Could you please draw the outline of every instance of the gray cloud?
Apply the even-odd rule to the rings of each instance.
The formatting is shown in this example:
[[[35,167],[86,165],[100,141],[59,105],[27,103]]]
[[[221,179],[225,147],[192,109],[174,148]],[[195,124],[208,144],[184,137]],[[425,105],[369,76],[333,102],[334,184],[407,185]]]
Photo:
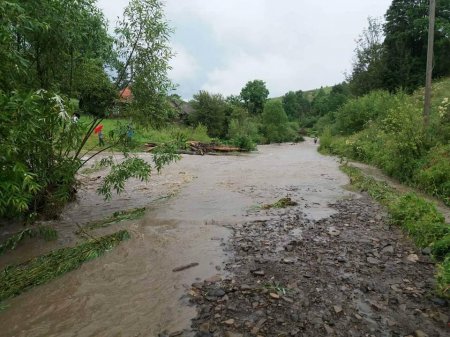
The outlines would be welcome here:
[[[183,97],[188,98],[194,93],[201,89],[224,94],[238,94],[247,81],[260,78],[266,82],[272,96],[279,96],[290,90],[305,90],[337,83],[344,80],[344,72],[350,70],[355,45],[354,41],[366,25],[368,16],[382,17],[392,0],[324,0],[320,1],[292,0],[186,0],[182,1],[166,0],[166,16],[176,30],[173,37],[173,44],[178,54],[172,63],[173,69],[170,75],[180,85],[178,90]],[[120,15],[126,0],[113,1],[100,0],[99,4],[109,18]]]

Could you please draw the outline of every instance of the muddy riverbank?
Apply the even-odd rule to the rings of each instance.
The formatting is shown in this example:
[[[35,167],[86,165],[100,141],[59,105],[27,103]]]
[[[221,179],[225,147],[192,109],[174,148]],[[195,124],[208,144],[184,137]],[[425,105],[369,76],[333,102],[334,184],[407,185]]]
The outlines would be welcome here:
[[[104,202],[95,193],[97,178],[103,172],[97,172],[86,178],[90,182],[80,192],[78,202],[69,206],[56,226],[60,234],[58,241],[50,245],[36,241],[26,243],[0,259],[1,266],[20,262],[49,249],[75,243],[79,239],[74,236],[75,224],[102,218],[117,210],[149,206],[144,219],[116,224],[94,234],[105,234],[121,229],[128,229],[132,238],[107,254],[47,284],[34,288],[7,302],[8,308],[0,313],[2,324],[0,336],[155,336],[163,330],[177,331],[190,328],[190,319],[196,316],[195,308],[186,305],[187,299],[182,299],[191,284],[218,275],[225,276],[224,265],[230,255],[222,249],[232,232],[228,227],[267,217],[258,211],[258,205],[271,203],[286,195],[301,194],[299,205],[312,217],[324,217],[336,212],[326,205],[348,194],[339,187],[347,182],[347,177],[338,171],[338,163],[333,159],[318,155],[312,143],[261,146],[259,153],[239,156],[184,156],[181,161],[170,166],[147,185],[134,181],[127,186],[127,193],[113,198],[110,202]],[[196,267],[179,272],[171,272],[175,267],[198,262]],[[168,194],[173,197],[164,199]]]
[[[329,217],[316,221],[306,218],[299,209],[292,208],[265,221],[253,221],[235,227],[230,243],[227,247],[233,254],[226,267],[232,276],[216,282],[194,283],[191,290],[191,301],[197,305],[198,315],[192,326],[198,337],[219,336],[233,337],[246,336],[397,336],[447,336],[450,332],[448,303],[433,296],[434,278],[434,267],[427,255],[422,254],[398,228],[388,228],[382,208],[365,196],[339,201],[330,206],[338,212]]]
[[[168,167],[148,184],[132,181],[127,187],[127,192],[106,203],[94,193],[101,171],[84,178],[89,182],[80,192],[79,200],[66,209],[60,222],[54,224],[60,233],[58,241],[50,245],[36,241],[25,243],[12,253],[0,258],[0,266],[19,262],[48,250],[77,242],[75,222],[81,224],[108,216],[114,211],[146,206],[148,210],[142,219],[122,222],[93,232],[100,235],[126,228],[131,234],[131,239],[103,256],[49,283],[32,289],[6,302],[7,309],[0,312],[0,336],[162,336],[178,332],[184,336],[234,336],[245,335],[278,336],[283,334],[317,336],[334,333],[340,335],[351,328],[362,336],[382,336],[381,332],[409,333],[411,329],[421,329],[435,335],[440,332],[448,310],[428,299],[432,286],[433,266],[419,253],[420,262],[410,263],[404,259],[417,251],[398,231],[391,232],[383,222],[382,210],[368,200],[343,188],[348,182],[336,159],[319,155],[311,140],[303,143],[261,146],[258,153],[239,156],[183,156],[182,160]],[[262,210],[260,206],[271,203],[288,196],[299,205],[290,208]],[[177,272],[172,269],[194,263],[193,267]],[[209,288],[218,289],[214,294],[209,293]]]

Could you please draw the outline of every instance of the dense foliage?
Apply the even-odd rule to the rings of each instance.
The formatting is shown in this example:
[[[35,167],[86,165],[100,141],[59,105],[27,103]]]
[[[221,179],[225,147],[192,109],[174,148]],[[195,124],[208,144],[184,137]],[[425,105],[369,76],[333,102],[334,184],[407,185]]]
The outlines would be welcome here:
[[[163,147],[155,154],[153,165],[128,154],[130,127],[122,125],[108,133],[108,144],[88,148],[89,139],[104,118],[117,108],[118,91],[127,85],[133,87],[133,99],[128,106],[134,119],[142,124],[160,126],[167,117],[167,92],[172,86],[166,75],[168,68],[168,61],[172,54],[167,42],[171,31],[164,17],[162,2],[158,0],[132,0],[126,8],[113,36],[109,35],[107,25],[102,12],[95,6],[96,0],[77,0],[73,1],[51,0],[25,1],[7,0],[0,3],[0,184],[0,217],[43,214],[54,217],[63,205],[75,195],[77,182],[75,176],[78,170],[97,154],[107,150],[120,149],[125,157],[119,163],[109,159],[102,163],[111,167],[111,173],[106,178],[99,192],[107,198],[111,196],[111,188],[120,193],[124,187],[124,181],[131,177],[147,180],[153,168],[160,170],[163,165],[177,158],[170,143]],[[81,121],[72,114],[80,112],[92,117],[87,121]],[[110,77],[111,73],[117,74],[114,84]]]
[[[424,81],[427,49],[429,0],[394,0],[386,13],[384,26],[377,20],[369,18],[369,25],[357,41],[356,56],[352,72],[349,79],[353,95],[363,95],[374,89],[383,89],[392,92],[401,89],[410,93],[419,87]],[[438,78],[450,75],[450,61],[448,57],[450,50],[450,0],[437,0],[436,5],[436,19],[433,76]]]
[[[411,96],[404,93],[391,94],[381,91],[375,91],[359,98],[352,99],[332,114],[334,118],[324,118],[324,124],[319,123],[321,134],[321,150],[378,166],[386,173],[400,180],[420,188],[442,199],[445,203],[450,204],[450,150],[449,146],[450,136],[448,132],[450,125],[448,99],[450,80],[445,80],[434,84],[434,90],[435,94],[432,115],[432,127],[424,131],[422,112],[422,90]]]

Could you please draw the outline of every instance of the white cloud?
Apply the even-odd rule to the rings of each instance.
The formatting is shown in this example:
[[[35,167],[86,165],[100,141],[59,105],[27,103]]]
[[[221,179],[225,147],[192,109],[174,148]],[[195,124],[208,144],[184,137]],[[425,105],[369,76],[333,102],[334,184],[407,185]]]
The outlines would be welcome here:
[[[191,79],[191,78],[195,77],[199,70],[199,66],[196,60],[183,46],[179,45],[172,45],[172,49],[176,55],[170,60],[170,65],[172,68],[169,72],[169,77],[176,83]]]
[[[382,16],[390,4],[391,0],[324,0],[320,1],[292,0],[249,0],[245,1],[235,0],[186,0],[182,2],[173,0],[168,0],[167,5],[167,14],[174,22],[191,18],[193,22],[198,21],[210,29],[214,39],[226,55],[225,61],[215,67],[208,73],[206,82],[201,84],[202,89],[229,94],[238,93],[248,80],[259,79],[265,80],[272,96],[281,95],[289,90],[305,90],[322,86],[335,84],[344,80],[344,72],[350,70],[356,38],[366,25],[367,16]]]
[[[201,89],[205,89],[225,94],[238,93],[248,80],[259,79],[265,80],[272,96],[278,96],[289,90],[305,90],[344,81],[344,72],[350,70],[356,39],[366,25],[368,16],[378,17],[383,16],[392,0],[323,0],[319,1],[303,0],[166,0],[166,16],[172,26],[181,27],[172,37],[178,54],[171,63],[174,68],[170,75],[179,84],[184,96],[189,96]],[[108,18],[121,12],[126,0],[111,1],[99,0],[102,7],[106,9]],[[199,39],[199,30],[202,35]]]

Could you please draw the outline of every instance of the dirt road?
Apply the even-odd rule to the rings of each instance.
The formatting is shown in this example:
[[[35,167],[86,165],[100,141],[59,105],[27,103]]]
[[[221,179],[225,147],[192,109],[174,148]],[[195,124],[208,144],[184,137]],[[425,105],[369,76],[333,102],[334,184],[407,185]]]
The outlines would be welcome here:
[[[132,239],[105,255],[47,284],[33,289],[8,302],[9,308],[0,313],[0,336],[235,336],[401,336],[425,333],[429,336],[445,336],[449,311],[444,302],[431,295],[434,269],[425,256],[419,253],[400,231],[386,227],[383,211],[369,200],[345,189],[348,179],[339,170],[335,159],[319,155],[310,141],[301,144],[261,146],[259,153],[240,156],[185,156],[182,161],[170,166],[148,186],[135,182],[128,184],[129,192],[105,204],[95,196],[95,173],[90,187],[81,193],[79,202],[68,208],[60,225],[62,233],[58,246],[73,241],[73,223],[102,217],[118,209],[131,208],[151,204],[143,220],[121,223],[102,230],[99,234],[126,228],[132,233]],[[0,265],[21,261],[43,248],[30,246],[0,260]],[[264,210],[259,207],[287,196],[298,203],[298,207]],[[192,263],[199,264],[177,273],[172,270]],[[160,199],[175,192],[175,197]]]

